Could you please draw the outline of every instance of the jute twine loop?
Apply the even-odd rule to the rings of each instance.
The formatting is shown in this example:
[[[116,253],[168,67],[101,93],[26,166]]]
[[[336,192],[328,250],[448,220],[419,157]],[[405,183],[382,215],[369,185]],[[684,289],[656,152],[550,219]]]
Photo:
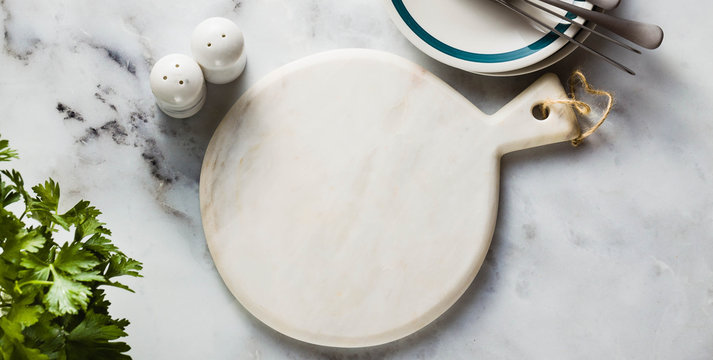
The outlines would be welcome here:
[[[582,144],[584,140],[595,132],[604,122],[612,110],[614,102],[614,98],[612,93],[604,90],[594,89],[580,70],[575,70],[569,78],[569,99],[550,100],[546,100],[540,105],[542,113],[546,113],[549,105],[558,104],[565,104],[569,105],[573,108],[580,114],[586,116],[591,112],[591,106],[585,102],[576,99],[575,91],[578,80],[584,89],[587,93],[597,96],[602,96],[607,98],[607,104],[600,119],[592,126],[584,131],[579,128],[579,135],[571,141],[571,144],[576,147]]]

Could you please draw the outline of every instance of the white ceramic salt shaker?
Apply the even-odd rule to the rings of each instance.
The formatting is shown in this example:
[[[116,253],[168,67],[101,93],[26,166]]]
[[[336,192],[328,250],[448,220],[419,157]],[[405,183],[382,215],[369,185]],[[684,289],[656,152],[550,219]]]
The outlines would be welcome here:
[[[244,37],[242,32],[236,24],[228,19],[220,17],[213,17],[205,20],[198,25],[192,33],[191,42],[191,49],[194,59],[199,63],[208,82],[216,84],[224,84],[235,80],[243,71],[246,65],[246,54],[244,50]]]
[[[197,113],[204,106],[206,94],[206,87],[204,77],[200,67],[191,57],[180,54],[170,54],[160,59],[153,67],[150,74],[150,84],[158,106],[166,114],[175,118],[187,118]]]

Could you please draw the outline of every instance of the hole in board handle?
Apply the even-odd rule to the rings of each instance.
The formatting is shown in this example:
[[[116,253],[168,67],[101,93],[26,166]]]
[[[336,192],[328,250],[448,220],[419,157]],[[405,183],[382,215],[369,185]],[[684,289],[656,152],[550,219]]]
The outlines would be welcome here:
[[[550,111],[549,107],[546,106],[542,103],[538,103],[533,106],[531,110],[531,113],[534,118],[541,121],[546,119],[549,117]]]

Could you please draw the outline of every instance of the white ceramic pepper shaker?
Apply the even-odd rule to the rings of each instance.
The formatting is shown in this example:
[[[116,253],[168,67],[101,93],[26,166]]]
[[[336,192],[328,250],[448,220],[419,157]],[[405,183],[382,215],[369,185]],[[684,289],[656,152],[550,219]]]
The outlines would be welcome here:
[[[166,114],[175,118],[187,118],[197,113],[204,106],[206,94],[206,87],[203,74],[198,63],[188,56],[180,54],[170,54],[160,59],[153,67],[150,74],[150,84],[158,106]]]
[[[244,50],[244,37],[242,32],[236,24],[228,19],[220,17],[213,17],[205,20],[198,25],[192,33],[191,42],[191,50],[194,58],[200,65],[208,82],[216,84],[224,84],[235,80],[243,71],[246,65],[246,54]]]

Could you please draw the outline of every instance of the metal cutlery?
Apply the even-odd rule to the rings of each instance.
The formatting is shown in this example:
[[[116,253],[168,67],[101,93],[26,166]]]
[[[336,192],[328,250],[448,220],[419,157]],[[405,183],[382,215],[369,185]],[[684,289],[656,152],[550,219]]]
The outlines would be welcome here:
[[[528,19],[544,27],[550,31],[594,55],[604,60],[614,66],[632,75],[636,75],[634,71],[622,64],[592,48],[546,24],[536,17],[517,7],[512,5],[506,0],[492,0],[518,14],[523,17]]]
[[[654,49],[660,46],[663,40],[663,31],[659,26],[635,21],[627,20],[603,13],[585,9],[579,7],[559,0],[539,0],[545,3],[565,10],[581,17],[593,23],[603,27],[622,37],[638,45],[648,49]]]
[[[604,10],[611,10],[615,8],[619,5],[620,1],[621,0],[588,0],[590,3]]]
[[[573,20],[537,3],[530,0],[521,0],[526,3],[558,18],[577,26],[593,34],[603,38],[613,43],[638,54],[642,54],[639,50],[632,47],[620,41],[598,31],[592,27],[585,24],[581,24],[571,21]]]
[[[560,8],[602,27],[633,43],[648,49],[654,49],[660,46],[663,40],[663,31],[659,26],[628,20],[586,9],[558,0],[538,0],[544,3]],[[497,3],[541,26],[558,36],[630,74],[636,75],[631,69],[611,58],[554,28],[545,23],[537,17],[519,7],[515,6],[508,0],[491,0]],[[620,41],[600,32],[589,25],[581,24],[566,16],[560,14],[532,0],[523,0],[523,2],[541,11],[545,12],[628,50],[641,55],[640,51]],[[589,0],[592,4],[606,9],[615,7],[619,4],[619,0]]]

